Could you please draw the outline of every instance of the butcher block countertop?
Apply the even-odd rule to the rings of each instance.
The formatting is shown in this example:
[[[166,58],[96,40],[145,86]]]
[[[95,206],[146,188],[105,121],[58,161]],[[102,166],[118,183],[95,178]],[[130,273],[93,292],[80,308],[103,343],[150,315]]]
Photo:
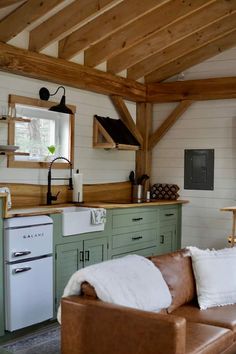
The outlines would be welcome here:
[[[7,193],[0,193],[0,197],[4,197],[4,213],[3,217],[8,218],[20,216],[29,216],[42,215],[49,214],[62,213],[61,208],[73,206],[79,205],[77,206],[96,208],[114,209],[118,208],[149,207],[154,206],[169,205],[184,204],[189,202],[186,200],[177,200],[161,201],[163,200],[155,201],[151,200],[150,202],[134,203],[127,201],[106,201],[90,202],[86,202],[79,204],[74,203],[62,204],[56,204],[49,206],[45,205],[39,206],[35,206],[24,208],[13,208],[8,211],[6,201]]]
[[[101,202],[103,201],[97,202],[93,202],[89,203],[89,202],[83,204],[83,206],[87,207],[102,208],[108,209],[121,208],[142,207],[160,206],[163,205],[169,205],[184,204],[189,202],[186,200],[170,200],[166,201],[158,200],[152,200],[149,202],[145,202],[137,203],[122,201],[113,201],[109,202],[107,201]]]

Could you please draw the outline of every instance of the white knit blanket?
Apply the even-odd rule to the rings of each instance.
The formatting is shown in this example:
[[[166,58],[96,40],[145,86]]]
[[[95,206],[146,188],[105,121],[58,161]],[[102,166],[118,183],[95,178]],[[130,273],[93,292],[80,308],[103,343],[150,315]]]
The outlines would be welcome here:
[[[87,281],[94,287],[98,297],[102,301],[116,304],[148,311],[159,311],[163,308],[167,308],[171,303],[171,295],[167,285],[163,278],[161,273],[157,267],[150,261],[142,256],[134,255],[130,255],[117,259],[107,261],[84,268],[74,273],[71,277],[64,290],[63,297],[73,295],[80,294],[82,282]],[[61,321],[60,307],[58,313],[58,321]]]

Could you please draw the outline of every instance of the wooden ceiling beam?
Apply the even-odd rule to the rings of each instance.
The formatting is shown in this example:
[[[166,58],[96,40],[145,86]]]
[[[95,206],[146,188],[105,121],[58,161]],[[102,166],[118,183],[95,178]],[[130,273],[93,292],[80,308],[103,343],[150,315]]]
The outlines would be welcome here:
[[[98,12],[103,9],[108,5],[115,1],[113,0],[76,0],[48,19],[39,25],[30,32],[29,43],[29,50],[36,51],[38,52],[55,41],[62,36],[68,35],[69,31],[72,32],[76,26],[78,27],[81,22],[91,16],[98,13]]]
[[[150,136],[149,141],[149,150],[152,150],[154,147],[175,123],[190,106],[193,102],[193,101],[186,100],[181,102],[178,105],[169,116],[165,120],[161,125],[159,128],[157,128],[155,132]]]
[[[179,19],[173,23],[168,24],[168,26],[146,38],[146,40],[141,42],[113,58],[109,60],[107,66],[109,72],[117,73],[139,62],[157,52],[163,51],[171,45],[180,40],[184,40],[191,34],[199,30],[203,27],[225,16],[228,16],[231,12],[236,10],[236,1],[217,0],[208,4],[207,4],[196,11],[192,11],[192,7],[184,18]]]
[[[0,4],[0,8],[2,8],[18,3],[22,1],[23,0],[1,0]]]
[[[66,61],[62,59],[54,58],[38,53],[32,52],[22,49],[16,48],[7,44],[0,43],[0,70],[25,76],[69,86],[108,95],[118,95],[129,100],[138,101],[146,101],[146,86],[140,83],[97,70],[91,68],[87,68],[82,65]]]
[[[129,130],[138,141],[142,147],[143,142],[143,138],[136,126],[136,125],[122,97],[115,95],[111,95],[110,97],[116,110],[118,113],[120,118]]]
[[[205,26],[201,29],[186,37],[182,40],[178,41],[173,44],[149,57],[129,68],[127,73],[127,77],[131,79],[137,79],[157,70],[163,66],[177,59],[185,54],[191,53],[193,50],[198,49],[214,40],[216,37],[228,32],[231,30],[236,28],[236,9],[232,14],[222,17],[217,21]]]
[[[203,100],[230,99],[236,98],[236,77],[225,77],[223,78],[218,78],[204,79],[172,82],[147,84],[147,100],[151,102],[168,102],[186,100],[196,100],[194,101]]]
[[[188,53],[165,65],[151,73],[145,76],[146,83],[155,82],[160,82],[165,80],[189,68],[222,52],[226,50],[235,46],[236,38],[236,29],[221,36],[215,38],[215,40],[210,42],[203,46]]]
[[[141,41],[146,40],[149,36],[158,31],[163,27],[164,27],[198,8],[204,6],[209,2],[216,1],[214,0],[194,0],[196,1],[189,0],[185,1],[179,0],[170,0],[161,6],[120,30],[110,35],[96,44],[91,46],[88,50],[85,51],[85,65],[93,67],[108,59],[113,57],[124,51]],[[141,55],[145,55],[144,51]]]
[[[28,0],[20,6],[7,16],[0,21],[0,41],[4,42],[8,41],[14,37],[22,31],[33,22],[64,1],[62,0]]]
[[[81,51],[88,48],[92,44],[96,43],[96,42],[101,40],[118,29],[120,29],[133,21],[143,15],[156,8],[160,6],[160,4],[170,0],[162,0],[157,2],[156,0],[125,0],[109,10],[72,33],[65,38],[59,42],[59,58],[69,59]]]

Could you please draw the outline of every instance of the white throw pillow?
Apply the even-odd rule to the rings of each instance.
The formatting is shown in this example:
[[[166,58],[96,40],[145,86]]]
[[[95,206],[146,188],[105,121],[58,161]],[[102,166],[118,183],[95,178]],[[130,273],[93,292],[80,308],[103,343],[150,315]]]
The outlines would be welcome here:
[[[188,247],[191,253],[192,262],[196,285],[199,306],[202,310],[210,307],[227,305],[236,303],[236,247],[232,248],[227,248],[220,250],[201,250],[195,247]]]

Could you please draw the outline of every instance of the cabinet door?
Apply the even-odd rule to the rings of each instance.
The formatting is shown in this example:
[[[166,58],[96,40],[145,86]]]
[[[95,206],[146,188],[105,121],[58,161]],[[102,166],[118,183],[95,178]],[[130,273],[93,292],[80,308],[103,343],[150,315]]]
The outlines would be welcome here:
[[[99,238],[101,239],[84,240],[84,266],[86,266],[101,262],[105,260],[107,260],[107,238]]]
[[[157,248],[158,254],[162,254],[174,251],[175,249],[176,251],[176,223],[172,223],[174,224],[163,225],[160,227],[160,231],[159,240]]]
[[[69,243],[57,246],[56,249],[56,306],[58,307],[64,289],[70,277],[74,272],[83,267],[83,242]]]

